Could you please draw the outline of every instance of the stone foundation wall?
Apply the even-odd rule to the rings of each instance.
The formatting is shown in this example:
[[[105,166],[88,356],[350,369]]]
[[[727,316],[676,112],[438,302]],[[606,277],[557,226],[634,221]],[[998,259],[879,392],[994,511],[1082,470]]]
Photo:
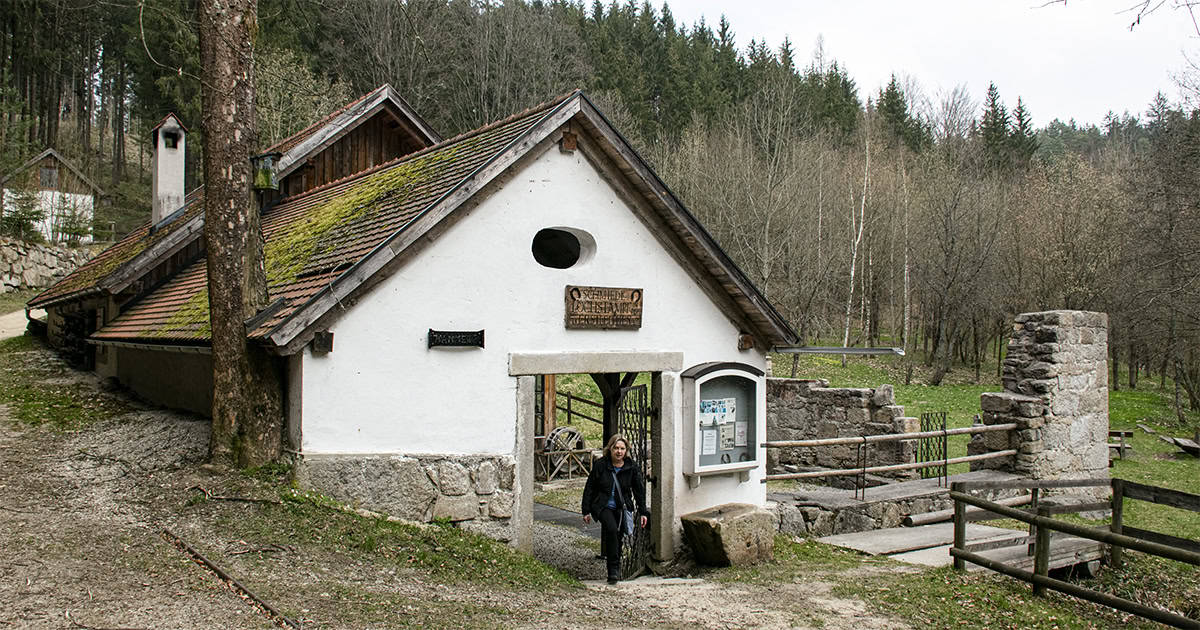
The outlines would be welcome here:
[[[913,432],[919,430],[919,420],[905,417],[903,407],[895,404],[892,385],[882,385],[876,388],[829,388],[825,380],[769,378],[767,382],[767,440],[799,440]],[[777,472],[789,467],[852,468],[858,466],[856,446],[845,445],[811,448],[768,449],[768,471]],[[868,466],[915,462],[915,441],[874,444],[868,446]],[[901,471],[887,476],[906,479],[920,476],[917,471]]]
[[[0,293],[26,289],[34,289],[45,288],[82,264],[92,257],[91,251],[85,248],[70,248],[47,245],[32,244],[21,241],[0,237]]]
[[[511,523],[514,513],[515,461],[510,457],[487,455],[315,455],[299,455],[294,472],[297,483],[304,488],[314,490],[342,502],[405,519],[424,522],[444,519],[469,529],[475,529],[506,542],[513,540],[516,535]]]
[[[1019,431],[975,436],[968,449],[971,454],[1011,448],[1019,449],[1016,457],[980,462],[980,466],[1000,467],[1035,479],[1084,478],[1108,478],[1108,428],[1107,316],[1103,313],[1072,311],[1047,311],[1016,316],[1003,369],[1004,393],[982,394],[983,421],[987,424],[1017,422]]]

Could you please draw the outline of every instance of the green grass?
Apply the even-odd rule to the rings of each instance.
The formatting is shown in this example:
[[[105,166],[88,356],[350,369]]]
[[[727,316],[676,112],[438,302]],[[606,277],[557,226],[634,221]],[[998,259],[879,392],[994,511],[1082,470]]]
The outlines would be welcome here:
[[[573,578],[495,540],[449,526],[419,526],[380,519],[365,518],[340,510],[329,499],[316,494],[288,489],[281,492],[282,504],[263,504],[252,517],[242,513],[222,517],[217,524],[226,536],[237,539],[252,539],[268,544],[300,544],[336,553],[370,553],[375,563],[392,565],[400,569],[421,571],[434,583],[488,585],[540,589],[555,589],[579,586]]]
[[[1162,626],[1071,597],[1051,592],[1047,597],[1033,597],[1028,584],[989,572],[959,574],[948,567],[911,574],[892,574],[844,581],[833,591],[839,596],[861,598],[877,611],[904,619],[915,627],[934,629],[969,628],[1020,628],[1073,629],[1122,627],[1139,628],[1157,628]]]
[[[534,498],[535,502],[565,510],[579,512],[581,505],[583,486],[575,486],[577,487],[558,488],[537,493]]]
[[[39,290],[24,290],[0,294],[0,315],[18,311],[24,310],[26,303],[41,292],[40,288]]]
[[[0,341],[0,403],[7,405],[12,419],[34,426],[45,426],[58,430],[72,430],[125,413],[130,409],[124,403],[85,384],[70,382],[71,370],[56,361],[46,362],[47,355],[33,351],[45,348],[41,341],[29,336],[20,336]]]
[[[1126,625],[1149,628],[1157,625],[1056,593],[1046,598],[1032,598],[1028,584],[987,572],[958,575],[947,569],[902,576],[884,576],[844,582],[839,591],[841,595],[861,597],[882,613],[896,615],[916,625],[934,628],[971,627],[1010,628],[1087,628]],[[1190,436],[1194,426],[1200,426],[1200,416],[1192,413],[1183,427],[1175,416],[1167,390],[1161,391],[1146,378],[1143,389],[1111,391],[1109,398],[1110,428],[1134,431],[1132,455],[1115,462],[1110,472],[1116,477],[1200,495],[1200,459],[1174,456],[1175,448],[1134,427],[1141,422],[1162,434]],[[1127,553],[1127,565],[1119,570],[1105,569],[1097,580],[1080,580],[1082,585],[1147,604],[1167,608],[1194,618],[1200,616],[1200,581],[1196,567],[1139,553]],[[915,376],[911,385],[896,384],[896,402],[905,406],[906,414],[915,417],[926,411],[947,411],[949,426],[968,426],[979,409],[979,395],[987,391],[1002,391],[999,382],[965,383],[960,376],[939,387],[922,385]],[[800,362],[802,377],[827,379],[833,387],[871,387],[884,383],[902,383],[903,372],[895,368],[900,358],[853,359],[842,369],[839,357],[803,356]],[[1125,524],[1200,541],[1200,513],[1140,501],[1126,500]],[[967,438],[950,438],[950,457],[965,454]],[[782,361],[776,356],[774,363],[777,376],[790,372],[790,357]],[[1105,527],[1109,521],[1091,522],[1069,515],[1065,520]],[[1010,521],[988,523],[1025,529],[1027,525]]]

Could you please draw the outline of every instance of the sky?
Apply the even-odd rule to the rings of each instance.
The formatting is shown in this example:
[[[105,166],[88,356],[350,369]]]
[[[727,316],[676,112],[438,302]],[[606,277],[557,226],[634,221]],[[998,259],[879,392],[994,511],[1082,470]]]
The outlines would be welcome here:
[[[1170,8],[1172,0],[1129,30],[1137,13],[1128,10],[1137,0],[1075,0],[1047,5],[1044,0],[747,0],[734,3],[717,0],[668,0],[676,22],[690,26],[702,17],[715,29],[721,15],[727,16],[742,51],[751,39],[765,40],[774,49],[789,37],[799,66],[808,66],[819,37],[823,39],[826,60],[837,60],[857,83],[861,100],[876,94],[892,75],[914,77],[931,101],[962,83],[979,103],[993,81],[1010,112],[1020,96],[1038,128],[1057,118],[1099,125],[1109,110],[1141,116],[1156,93],[1161,90],[1174,102],[1181,97],[1173,78],[1187,67],[1186,52],[1200,64],[1200,39],[1187,11]],[[651,2],[661,9],[661,0]]]

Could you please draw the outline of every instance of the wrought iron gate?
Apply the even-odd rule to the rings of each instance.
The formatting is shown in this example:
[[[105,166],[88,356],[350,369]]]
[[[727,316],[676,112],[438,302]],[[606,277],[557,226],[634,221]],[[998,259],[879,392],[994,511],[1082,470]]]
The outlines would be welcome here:
[[[920,468],[922,479],[938,477],[940,482],[943,486],[948,478],[948,466],[944,463],[947,457],[948,444],[947,435],[927,437],[919,439],[917,458],[917,462],[931,462],[941,460],[942,466]],[[920,432],[946,431],[947,412],[927,412],[920,415]]]
[[[651,450],[650,433],[650,415],[646,385],[637,385],[622,390],[617,415],[617,432],[625,436],[629,443],[629,453],[640,468],[644,486],[649,480]],[[650,550],[650,532],[648,527],[635,527],[633,534],[626,537],[622,550],[621,567],[622,577],[626,579],[634,577],[644,572],[648,565]]]

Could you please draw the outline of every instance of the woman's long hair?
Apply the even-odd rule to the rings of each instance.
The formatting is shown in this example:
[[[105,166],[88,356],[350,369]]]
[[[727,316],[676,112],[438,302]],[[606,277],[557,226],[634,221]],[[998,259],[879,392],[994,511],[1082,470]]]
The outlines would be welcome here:
[[[618,433],[611,436],[606,443],[603,450],[603,457],[611,462],[611,450],[615,444],[619,441],[624,443],[626,448],[626,459],[630,459],[629,450],[629,441],[621,434]]]

